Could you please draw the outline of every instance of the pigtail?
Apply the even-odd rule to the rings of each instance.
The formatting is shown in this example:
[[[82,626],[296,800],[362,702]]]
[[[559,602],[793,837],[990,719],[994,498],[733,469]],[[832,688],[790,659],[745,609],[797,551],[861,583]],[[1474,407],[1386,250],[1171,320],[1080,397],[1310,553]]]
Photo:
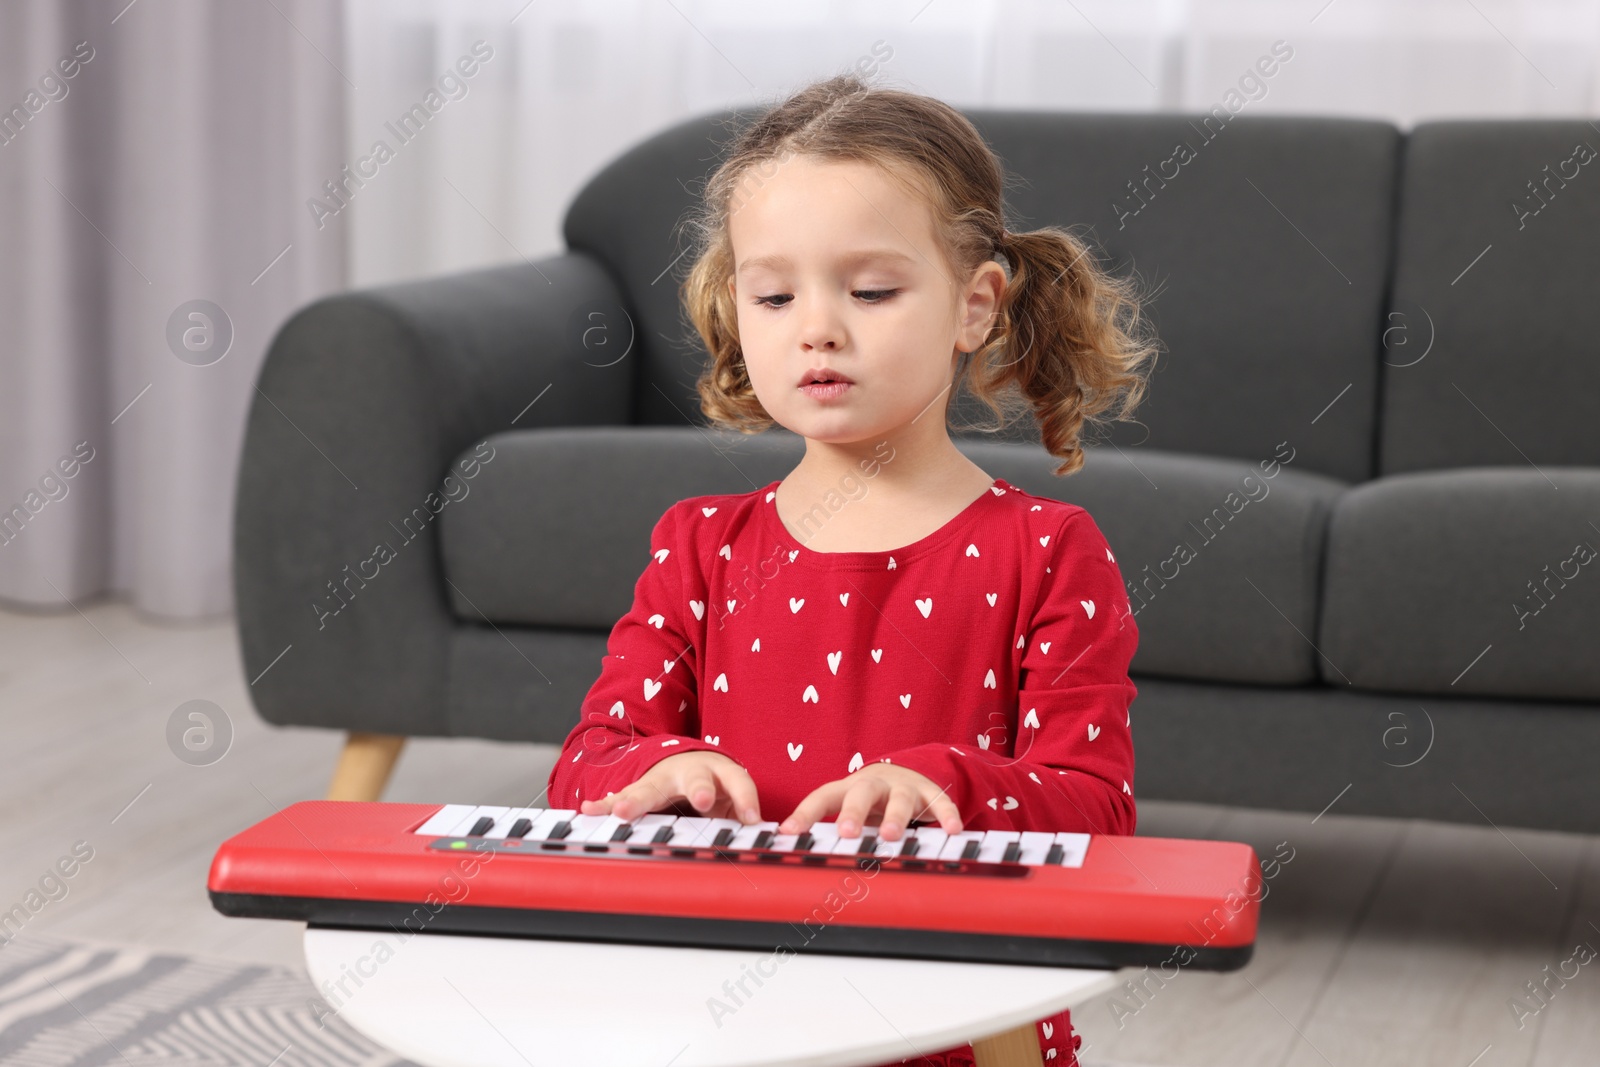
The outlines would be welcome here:
[[[1095,261],[1088,245],[1063,228],[1051,226],[1024,233],[1001,233],[994,243],[1011,267],[1011,276],[997,314],[994,334],[968,364],[969,389],[1004,421],[1007,412],[996,400],[1013,385],[1039,426],[1041,443],[1060,462],[1053,473],[1066,476],[1082,468],[1084,460],[1080,438],[1086,422],[1127,419],[1143,397],[1150,363],[1156,356],[1159,344],[1140,333],[1139,298],[1132,281],[1107,274]]]

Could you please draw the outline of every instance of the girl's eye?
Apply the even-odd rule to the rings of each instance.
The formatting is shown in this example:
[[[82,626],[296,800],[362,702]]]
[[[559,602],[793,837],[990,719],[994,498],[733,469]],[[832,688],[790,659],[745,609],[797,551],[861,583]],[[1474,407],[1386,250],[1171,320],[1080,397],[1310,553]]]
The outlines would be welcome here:
[[[882,303],[897,293],[899,289],[882,289],[878,290],[859,290],[853,291],[853,295],[863,298],[865,303],[874,304]],[[755,297],[752,302],[758,305],[775,308],[780,308],[786,306],[787,302],[793,299],[792,294],[778,294],[773,296]]]

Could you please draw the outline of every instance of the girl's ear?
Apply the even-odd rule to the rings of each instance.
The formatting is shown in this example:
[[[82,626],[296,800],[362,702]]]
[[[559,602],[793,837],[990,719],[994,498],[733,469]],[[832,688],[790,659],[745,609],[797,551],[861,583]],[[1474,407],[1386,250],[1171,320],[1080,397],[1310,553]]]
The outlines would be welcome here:
[[[989,336],[996,318],[1006,283],[1004,268],[997,262],[990,260],[979,265],[967,289],[962,309],[962,317],[955,340],[957,349],[964,352],[976,351]]]

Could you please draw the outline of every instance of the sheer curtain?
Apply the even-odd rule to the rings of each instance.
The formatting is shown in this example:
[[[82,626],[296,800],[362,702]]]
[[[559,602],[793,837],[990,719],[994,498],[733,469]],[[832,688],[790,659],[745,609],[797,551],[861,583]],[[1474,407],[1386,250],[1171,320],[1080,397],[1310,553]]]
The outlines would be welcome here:
[[[544,255],[560,249],[560,219],[574,191],[612,156],[668,124],[711,109],[773,101],[810,80],[864,62],[877,82],[939,96],[958,106],[1139,111],[1236,105],[1241,113],[1320,113],[1382,118],[1406,127],[1421,119],[1455,117],[1595,116],[1600,113],[1600,0],[911,0],[871,3],[726,0],[608,0],[604,3],[557,3],[546,0],[345,0],[353,91],[349,151],[365,153],[393,121],[480,39],[494,55],[371,182],[350,199],[352,284],[362,285]],[[1269,78],[1252,77],[1251,68],[1279,42],[1293,55]]]
[[[316,231],[304,201],[344,160],[341,10],[320,0],[241,4],[182,0],[7,0],[0,11],[0,605],[70,610],[98,594],[121,593],[147,614],[176,619],[202,618],[230,611],[230,508],[244,416],[266,342],[294,308],[344,284],[343,228]]]

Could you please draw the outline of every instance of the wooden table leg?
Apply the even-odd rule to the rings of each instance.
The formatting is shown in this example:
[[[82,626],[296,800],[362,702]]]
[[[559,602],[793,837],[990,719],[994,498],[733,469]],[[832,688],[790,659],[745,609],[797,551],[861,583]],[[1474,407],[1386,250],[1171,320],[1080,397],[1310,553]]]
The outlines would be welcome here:
[[[1042,1067],[1042,1062],[1036,1024],[1031,1022],[1024,1026],[972,1042],[976,1067]]]
[[[327,796],[328,800],[376,801],[380,798],[406,740],[405,736],[350,732],[333,774]]]

